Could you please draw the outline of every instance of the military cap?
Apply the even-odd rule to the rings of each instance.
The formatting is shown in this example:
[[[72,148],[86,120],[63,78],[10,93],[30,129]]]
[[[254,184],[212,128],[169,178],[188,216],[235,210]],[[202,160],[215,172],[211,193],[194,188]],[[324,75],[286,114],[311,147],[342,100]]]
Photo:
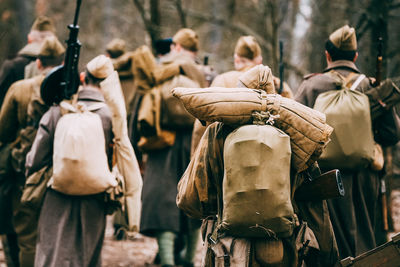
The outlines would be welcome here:
[[[34,30],[43,32],[44,31],[49,31],[54,33],[56,32],[55,27],[51,19],[45,16],[39,16],[34,22],[31,28],[31,31],[35,31]]]
[[[172,37],[173,43],[179,44],[185,49],[190,51],[197,52],[199,48],[199,43],[198,36],[193,30],[186,28],[184,28],[180,30]]]
[[[87,70],[90,74],[96,78],[100,79],[104,79],[108,77],[114,70],[114,68],[111,59],[103,55],[99,55],[90,61],[87,65]]]
[[[53,58],[57,58],[63,55],[65,51],[65,50],[64,46],[63,46],[57,38],[58,37],[52,36],[48,36],[50,37],[46,37],[41,45],[39,53],[40,58],[41,57]]]
[[[255,38],[252,36],[243,36],[238,39],[235,49],[235,52],[238,56],[247,58],[252,60],[253,59],[261,55],[261,49]]]
[[[357,42],[355,29],[346,25],[342,27],[333,32],[329,37],[329,39],[335,47],[341,50],[346,51],[353,51],[357,50]]]
[[[126,43],[124,40],[117,38],[116,38],[109,42],[106,47],[106,51],[112,55],[117,55],[117,57],[121,55],[125,52],[126,47]]]

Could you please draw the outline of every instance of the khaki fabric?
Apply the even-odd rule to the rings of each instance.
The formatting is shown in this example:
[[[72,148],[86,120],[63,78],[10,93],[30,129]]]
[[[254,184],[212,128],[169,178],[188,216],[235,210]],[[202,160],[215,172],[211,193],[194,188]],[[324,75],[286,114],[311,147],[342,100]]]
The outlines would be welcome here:
[[[139,90],[149,90],[155,85],[155,81],[153,75],[153,71],[156,66],[156,61],[149,47],[145,46],[141,46],[135,50],[132,59],[132,71],[135,78],[135,87]]]
[[[49,58],[57,58],[61,56],[65,53],[65,49],[64,47],[57,38],[56,36],[49,36],[44,39],[39,52],[39,56]]]
[[[334,168],[347,169],[362,168],[366,167],[373,161],[374,155],[374,142],[368,97],[364,94],[355,90],[351,90],[346,83],[348,79],[333,71],[326,74],[336,79],[342,88],[339,90],[334,90],[323,93],[317,97],[313,108],[326,114],[327,122],[335,128],[331,136],[332,141],[329,143],[319,159],[319,163],[321,167],[327,169]]]
[[[251,60],[261,55],[261,49],[255,38],[252,36],[243,36],[238,39],[235,49],[235,52],[238,56],[247,58]]]
[[[160,87],[161,99],[161,112],[160,120],[162,128],[172,129],[181,128],[189,128],[193,127],[194,119],[195,119],[185,108],[182,102],[178,99],[174,97],[172,93],[172,89],[178,86],[182,86],[186,87],[193,88],[199,87],[199,84],[196,82],[183,75],[178,75],[172,79],[163,83]]]
[[[103,192],[113,187],[117,186],[117,181],[108,168],[108,162],[105,147],[105,141],[101,119],[99,115],[90,112],[100,108],[94,104],[88,107],[73,106],[64,101],[60,103],[61,108],[65,109],[69,112],[61,117],[57,124],[54,136],[53,171],[53,175],[50,183],[52,188],[57,191],[69,195],[89,195]]]
[[[118,73],[120,80],[121,85],[123,92],[126,108],[128,110],[129,110],[132,102],[136,93],[136,89],[134,83],[134,78],[132,70],[132,60],[133,52],[127,52],[116,58],[112,58],[111,60],[113,64],[114,68]]]
[[[239,88],[241,84],[242,85],[247,88],[256,89],[260,89],[265,91],[269,94],[271,94],[275,93],[275,88],[274,84],[273,77],[271,70],[268,66],[265,66],[260,64],[243,73],[239,78],[239,84],[238,82]]]
[[[49,17],[45,16],[40,16],[38,17],[37,17],[33,24],[31,28],[31,31],[35,31],[33,30],[40,31],[49,31],[54,33],[56,32],[55,27],[53,22]]]
[[[198,35],[192,30],[187,28],[183,28],[178,31],[173,37],[173,43],[179,44],[185,49],[190,51],[195,52],[199,50],[199,42]]]
[[[223,207],[221,211],[222,219],[217,226],[219,234],[225,234],[229,236],[241,237],[264,238],[287,237],[292,235],[295,225],[294,213],[291,201],[290,168],[291,151],[290,146],[290,137],[279,129],[269,125],[243,125],[231,132],[225,140],[223,153],[224,167],[224,174],[222,186],[222,199]]]
[[[100,55],[96,57],[89,61],[86,67],[88,72],[96,78],[101,79],[103,79],[109,76],[114,70],[114,68],[111,59],[103,55]]]
[[[346,51],[352,51],[357,50],[357,42],[355,29],[346,25],[342,27],[333,32],[329,37],[329,39],[338,49]]]
[[[130,231],[139,231],[141,207],[141,192],[143,183],[138,162],[128,136],[126,117],[126,111],[123,98],[121,86],[120,86],[117,72],[114,72],[100,84],[107,104],[113,114],[112,119],[112,130],[114,135],[115,151],[117,166],[119,171],[124,178],[125,186],[124,199],[125,197],[125,207],[128,217],[128,225]]]
[[[333,130],[326,122],[325,114],[307,107],[293,100],[276,95],[268,95],[263,91],[244,88],[222,88],[214,87],[212,88],[174,88],[173,93],[176,97],[180,98],[186,108],[192,115],[201,120],[213,122],[218,121],[235,126],[252,123],[252,112],[257,111],[268,112],[272,114],[271,119],[275,121],[275,126],[281,129],[291,137],[292,147],[292,166],[299,171],[305,170],[309,166],[318,158],[329,141],[329,137]]]

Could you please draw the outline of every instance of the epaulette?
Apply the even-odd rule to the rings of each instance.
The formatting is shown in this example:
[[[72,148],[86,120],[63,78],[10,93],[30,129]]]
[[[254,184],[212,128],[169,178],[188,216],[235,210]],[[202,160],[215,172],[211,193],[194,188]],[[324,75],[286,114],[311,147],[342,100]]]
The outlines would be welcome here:
[[[306,80],[317,75],[322,74],[320,73],[311,73],[309,74],[308,74],[304,76],[303,77],[304,80]]]

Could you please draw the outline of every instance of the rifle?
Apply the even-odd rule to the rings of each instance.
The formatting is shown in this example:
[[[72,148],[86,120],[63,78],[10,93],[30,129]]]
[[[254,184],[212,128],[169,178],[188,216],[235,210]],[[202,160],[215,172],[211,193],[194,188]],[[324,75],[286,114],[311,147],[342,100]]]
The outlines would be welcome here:
[[[329,199],[344,196],[345,192],[343,185],[342,180],[339,169],[335,169],[324,173],[315,178],[310,176],[308,180],[304,181],[303,184],[296,189],[294,197],[296,201],[316,201]]]
[[[50,106],[54,103],[58,104],[60,102],[64,99],[70,99],[72,95],[76,93],[78,89],[80,81],[79,79],[78,66],[81,43],[78,41],[79,26],[77,25],[81,3],[81,0],[77,0],[77,4],[73,24],[68,25],[68,29],[70,30],[69,38],[67,41],[67,47],[64,64],[56,67],[47,74],[41,85],[41,96],[45,103]]]
[[[378,50],[376,65],[376,75],[375,79],[374,87],[379,86],[382,80],[382,65],[383,57],[382,53],[383,45],[383,38],[379,36],[378,41],[377,51]]]
[[[279,66],[279,71],[280,85],[278,90],[278,94],[281,94],[283,90],[284,75],[284,71],[283,54],[283,41],[279,41],[279,49],[280,53]]]
[[[381,176],[380,181],[380,190],[382,211],[383,227],[384,231],[389,231],[388,220],[387,200],[386,193],[386,185],[385,178]],[[378,40],[377,51],[378,51],[377,55],[376,66],[376,75],[375,79],[374,87],[376,87],[380,85],[382,80],[382,72],[383,52],[382,54],[383,46],[383,38],[379,36]],[[386,104],[379,98],[378,101],[381,106],[385,108]]]

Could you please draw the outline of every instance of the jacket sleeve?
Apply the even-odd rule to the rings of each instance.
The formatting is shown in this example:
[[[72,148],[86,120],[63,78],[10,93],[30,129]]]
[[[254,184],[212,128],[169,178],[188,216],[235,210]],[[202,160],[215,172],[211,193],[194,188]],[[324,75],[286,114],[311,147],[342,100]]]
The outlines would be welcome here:
[[[17,131],[19,127],[18,123],[17,110],[17,103],[15,100],[14,87],[12,86],[8,91],[4,100],[0,113],[0,142],[8,143],[13,141],[16,139]]]
[[[25,165],[26,171],[25,173],[27,178],[31,174],[39,170],[45,166],[51,166],[52,164],[53,144],[55,128],[57,122],[57,118],[55,118],[56,112],[55,107],[53,107],[45,113],[39,123],[39,127],[36,136],[32,145],[31,149],[27,155]],[[58,111],[59,114],[59,108]]]
[[[302,82],[297,90],[297,92],[294,98],[296,101],[304,105],[309,106],[309,105],[307,97],[307,80],[306,80]]]
[[[223,146],[224,136],[220,135],[222,128],[220,123],[214,123],[208,127],[201,140],[186,170],[178,184],[178,193],[176,201],[179,208],[183,210],[188,216],[200,219],[217,213],[217,187],[222,184],[223,170]]]

